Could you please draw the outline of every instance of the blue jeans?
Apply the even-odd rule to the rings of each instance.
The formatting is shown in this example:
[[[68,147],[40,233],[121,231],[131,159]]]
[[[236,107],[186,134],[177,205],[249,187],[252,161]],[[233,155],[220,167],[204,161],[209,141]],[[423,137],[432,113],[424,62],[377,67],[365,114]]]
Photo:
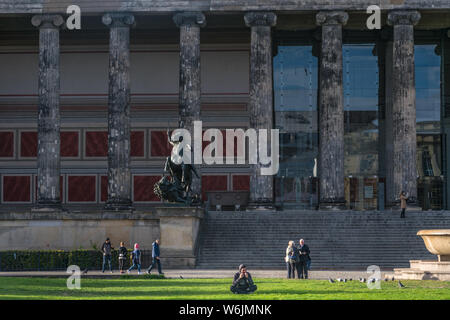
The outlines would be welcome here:
[[[156,263],[158,268],[158,273],[162,275],[161,266],[160,260],[155,257],[152,258],[152,263],[148,269],[147,272],[150,273],[155,265]]]
[[[109,270],[112,271],[111,260],[111,255],[103,255],[102,272],[106,271],[105,270],[106,262],[107,260],[109,264]]]
[[[136,266],[137,267],[139,274],[141,271],[141,264],[137,262],[133,261],[133,265],[127,270],[129,271],[133,270]]]
[[[311,265],[311,260],[308,260],[307,263],[307,269],[309,272]]]

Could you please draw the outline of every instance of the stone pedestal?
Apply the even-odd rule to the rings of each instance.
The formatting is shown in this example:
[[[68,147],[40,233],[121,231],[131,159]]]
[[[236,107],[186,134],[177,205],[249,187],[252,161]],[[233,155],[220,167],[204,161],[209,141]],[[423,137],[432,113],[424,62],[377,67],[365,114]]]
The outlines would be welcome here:
[[[442,262],[437,261],[417,260],[410,260],[410,268],[395,268],[394,273],[385,275],[388,279],[393,277],[400,280],[433,280],[450,281],[450,261]]]
[[[161,256],[163,267],[170,268],[191,268],[195,267],[196,261],[196,251],[200,227],[200,223],[204,216],[204,209],[199,207],[194,207],[168,206],[156,208],[156,212],[160,220],[160,224]]]
[[[342,26],[346,24],[348,19],[348,14],[340,11],[320,12],[316,15],[316,21],[317,25],[321,26],[321,39],[319,101],[319,133],[320,137],[319,152],[320,210],[339,209],[345,209],[344,168],[344,125],[343,94],[343,68],[342,45]]]

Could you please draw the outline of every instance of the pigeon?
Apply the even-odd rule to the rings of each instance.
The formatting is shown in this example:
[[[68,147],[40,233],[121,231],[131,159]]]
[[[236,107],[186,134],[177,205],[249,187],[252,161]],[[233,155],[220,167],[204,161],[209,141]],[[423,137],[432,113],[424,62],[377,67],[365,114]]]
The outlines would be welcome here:
[[[328,280],[330,283],[334,283],[335,281],[333,279],[329,278]]]
[[[401,288],[405,287],[405,285],[403,285],[400,281],[399,279],[398,281],[398,286]]]
[[[185,279],[180,275],[179,275],[180,279]]]
[[[391,280],[394,281],[395,280],[394,275]]]
[[[88,273],[88,269],[86,268],[87,269],[83,270],[82,274],[87,274]]]

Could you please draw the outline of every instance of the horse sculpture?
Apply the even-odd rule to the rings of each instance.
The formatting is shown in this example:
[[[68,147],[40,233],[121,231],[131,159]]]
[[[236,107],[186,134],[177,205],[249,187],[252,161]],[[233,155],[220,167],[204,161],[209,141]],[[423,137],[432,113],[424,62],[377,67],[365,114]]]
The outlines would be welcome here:
[[[154,186],[154,193],[161,199],[169,202],[182,203],[188,205],[195,205],[200,203],[200,197],[196,194],[192,194],[191,186],[192,182],[192,173],[194,173],[197,178],[200,178],[194,166],[182,162],[178,164],[173,161],[173,154],[175,150],[175,155],[182,157],[183,150],[178,147],[182,140],[182,136],[176,141],[171,141],[169,133],[167,131],[169,142],[173,147],[172,156],[167,157],[166,160],[164,170],[164,175]]]

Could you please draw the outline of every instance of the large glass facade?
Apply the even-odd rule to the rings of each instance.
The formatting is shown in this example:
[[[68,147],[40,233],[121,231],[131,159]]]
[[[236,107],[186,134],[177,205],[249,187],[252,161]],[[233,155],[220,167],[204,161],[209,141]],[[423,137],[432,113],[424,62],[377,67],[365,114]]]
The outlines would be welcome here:
[[[274,72],[275,127],[280,130],[280,168],[275,180],[275,193],[276,201],[282,204],[284,208],[294,207],[299,208],[315,208],[318,202],[317,158],[318,152],[317,105],[318,71],[318,60],[313,54],[311,45],[282,45],[278,45],[278,53],[274,58],[273,64]]]
[[[344,145],[345,157],[344,161],[345,183],[345,194],[347,205],[350,209],[362,210],[367,209],[377,209],[378,185],[378,90],[379,77],[377,57],[374,53],[374,44],[344,44],[343,49],[343,70],[344,92]]]
[[[316,208],[318,204],[318,173],[317,169],[318,149],[318,58],[313,53],[313,46],[309,44],[287,44],[279,43],[277,55],[273,59],[274,77],[275,128],[280,129],[280,169],[275,179],[275,200],[285,208],[290,207],[310,209]],[[384,202],[385,179],[382,160],[385,154],[380,154],[380,150],[384,150],[383,135],[379,130],[384,130],[383,117],[379,110],[380,90],[389,90],[379,85],[380,80],[378,54],[384,54],[383,50],[376,52],[375,42],[364,44],[343,44],[344,125],[345,157],[344,161],[345,179],[345,196],[348,208],[358,210],[370,210],[379,209]],[[417,123],[417,161],[418,195],[419,204],[424,210],[444,208],[445,157],[443,146],[446,140],[443,134],[445,126],[441,118],[441,57],[436,50],[437,43],[415,44],[416,111]]]
[[[443,192],[444,179],[442,169],[442,161],[443,157],[442,152],[441,117],[441,82],[440,78],[441,72],[441,58],[436,52],[436,44],[415,45],[415,75],[416,89],[417,153],[418,189],[418,198],[419,204],[424,210],[433,209],[438,210],[443,208],[443,202],[444,190]]]

